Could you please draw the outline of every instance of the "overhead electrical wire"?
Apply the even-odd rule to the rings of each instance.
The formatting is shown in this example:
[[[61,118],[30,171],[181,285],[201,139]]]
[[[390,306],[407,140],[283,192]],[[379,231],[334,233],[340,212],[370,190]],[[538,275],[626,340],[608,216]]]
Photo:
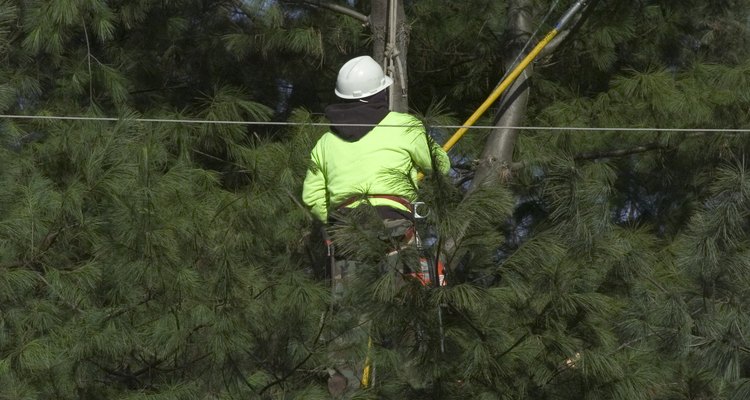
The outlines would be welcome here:
[[[325,122],[252,121],[209,120],[187,119],[152,118],[127,118],[105,117],[70,116],[36,115],[16,115],[0,114],[0,119],[43,120],[110,122],[162,123],[171,124],[235,125],[258,126],[347,126],[373,127],[377,124],[333,124]],[[574,131],[589,132],[593,131],[606,132],[687,132],[724,133],[750,133],[750,128],[676,128],[654,127],[595,127],[573,126],[506,126],[484,125],[428,125],[429,128],[456,129],[494,129],[501,128],[534,131]],[[381,124],[376,126],[387,127],[408,127],[408,125]]]

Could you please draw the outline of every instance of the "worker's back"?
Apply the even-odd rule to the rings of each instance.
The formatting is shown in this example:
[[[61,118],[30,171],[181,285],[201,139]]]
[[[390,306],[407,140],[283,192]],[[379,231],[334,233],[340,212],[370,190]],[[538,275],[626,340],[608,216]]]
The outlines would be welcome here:
[[[369,194],[387,194],[404,198],[411,202],[415,199],[417,169],[427,172],[432,170],[431,149],[430,142],[420,121],[407,114],[391,112],[374,128],[356,141],[347,141],[335,132],[327,132],[318,142],[311,155],[313,163],[319,170],[312,173],[320,173],[326,187],[327,207],[334,208],[346,202],[353,197],[365,197]],[[302,199],[307,203],[313,205],[320,201],[320,193],[315,193],[314,186],[306,184]],[[368,201],[375,206],[383,205],[399,209],[405,209],[403,205],[386,198],[371,197]],[[358,202],[348,202],[347,206],[356,206]],[[447,160],[441,160],[441,165],[447,166]],[[318,216],[321,210],[314,210]]]

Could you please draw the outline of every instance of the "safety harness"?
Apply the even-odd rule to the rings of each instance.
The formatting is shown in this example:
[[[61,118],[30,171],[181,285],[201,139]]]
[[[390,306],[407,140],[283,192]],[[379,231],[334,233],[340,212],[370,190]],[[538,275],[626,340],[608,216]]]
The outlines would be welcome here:
[[[368,194],[365,196],[353,196],[345,200],[336,207],[336,209],[340,210],[349,206],[358,201],[367,200],[365,199],[372,198],[386,199],[397,203],[407,208],[410,213],[414,213],[414,206],[411,201],[405,198],[399,196],[386,194]]]

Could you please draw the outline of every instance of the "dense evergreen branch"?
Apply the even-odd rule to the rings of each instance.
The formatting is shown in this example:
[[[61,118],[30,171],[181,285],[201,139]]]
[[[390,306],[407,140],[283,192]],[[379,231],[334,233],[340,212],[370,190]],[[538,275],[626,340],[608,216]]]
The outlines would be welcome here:
[[[60,234],[66,229],[77,226],[77,224],[73,224],[71,225],[63,226],[54,231],[48,232],[42,240],[36,253],[31,259],[17,260],[1,264],[0,267],[5,268],[9,268],[26,267],[34,265],[38,266],[37,264],[42,255],[49,251],[52,246],[57,240]],[[41,271],[38,267],[37,269]]]
[[[310,278],[312,268],[300,249],[311,226],[298,201],[309,152],[323,129],[287,127],[263,133],[246,126],[5,120],[0,126],[0,310],[0,399],[37,396],[59,398],[320,397],[327,388],[319,372],[330,367],[325,353],[353,332],[317,333],[320,313],[330,307],[325,283]],[[461,268],[449,270],[466,288],[449,294],[446,331],[452,353],[440,354],[433,348],[387,348],[381,369],[390,375],[363,394],[375,398],[480,398],[484,397],[641,399],[678,394],[694,398],[747,398],[747,298],[750,174],[742,161],[750,151],[750,136],[740,133],[535,133],[506,158],[492,154],[497,184],[471,198],[428,179],[419,190],[440,211],[438,248],[454,237],[460,244],[450,263],[462,256]],[[147,1],[25,2],[0,0],[0,109],[9,114],[78,115],[99,96],[118,94],[96,106],[105,114],[144,112],[231,121],[256,120],[251,102],[273,105],[279,120],[296,108],[302,121],[334,99],[330,89],[343,57],[370,52],[382,62],[385,51],[385,0],[300,0]],[[533,97],[515,126],[747,127],[749,105],[747,3],[691,0],[644,2],[614,0],[587,7],[583,34],[560,32],[542,56],[554,55],[555,66],[534,76]],[[412,37],[407,63],[427,73],[411,93],[416,110],[445,97],[441,117],[470,112],[494,82],[500,62],[517,58],[508,42],[524,36],[522,16],[563,2],[406,0],[410,19],[394,24]],[[400,296],[400,308],[363,295],[361,307],[388,318],[367,321],[376,330],[414,329],[413,317],[436,319],[420,291],[416,297]],[[467,154],[481,154],[481,138],[464,142]],[[506,101],[522,103],[525,85],[509,91]],[[514,168],[539,167],[508,185]],[[319,57],[323,66],[311,69],[304,55]],[[249,89],[231,93],[214,88],[224,84]],[[500,43],[489,29],[509,27]],[[455,166],[463,180],[476,166]],[[509,206],[492,208],[504,194],[508,194]],[[59,229],[70,221],[87,221],[79,227]],[[513,132],[506,132],[505,149],[512,149]],[[356,360],[360,346],[342,356]],[[346,13],[347,6],[372,15]]]
[[[148,93],[164,91],[169,91],[177,89],[186,89],[190,87],[190,85],[186,83],[181,83],[181,84],[170,86],[162,85],[164,86],[159,87],[144,89],[132,90],[127,93],[133,95]]]
[[[471,319],[470,317],[466,315],[462,312],[454,305],[450,303],[447,303],[448,306],[467,323],[468,326],[475,332],[482,342],[487,341],[487,334],[482,331]]]
[[[290,370],[283,376],[272,382],[268,384],[257,393],[261,396],[265,391],[274,386],[282,383],[285,381],[300,369],[315,353],[314,351],[319,341],[322,336],[323,331],[326,325],[325,323],[327,319],[328,313],[327,311],[324,311],[320,321],[319,328],[317,334],[314,339],[312,345],[308,350],[308,355],[304,359],[299,362]]]
[[[80,314],[84,314],[84,311],[78,307],[78,305],[66,299],[60,293],[56,293],[62,301],[72,309]],[[55,287],[45,278],[43,274],[39,272],[35,272],[38,279],[42,281],[51,291],[56,292]]]
[[[580,153],[574,156],[574,159],[578,161],[583,160],[593,160],[607,158],[620,157],[657,150],[662,150],[669,149],[669,146],[658,143],[652,143],[630,148],[607,150],[599,152],[590,152]]]
[[[157,366],[153,366],[153,369],[160,372],[169,373],[187,369],[188,368],[193,366],[197,363],[211,356],[213,353],[206,353],[191,360],[183,362],[179,366],[175,363],[173,367],[166,368]]]
[[[647,339],[651,337],[659,335],[655,332],[650,333],[650,334],[633,339],[621,344],[610,354],[613,355],[622,350],[626,348],[631,346],[631,345]]]
[[[282,3],[297,4],[304,4],[327,9],[356,19],[366,25],[370,24],[370,18],[366,15],[363,14],[351,8],[336,4],[331,3],[327,1],[321,0],[283,0]]]
[[[620,149],[604,150],[597,152],[587,152],[579,153],[573,156],[573,159],[577,161],[587,161],[626,156],[652,151],[671,150],[673,147],[659,143],[651,143],[643,145]],[[504,167],[505,169],[514,171],[522,169],[534,164],[538,164],[540,161],[519,161]]]
[[[526,333],[517,339],[516,342],[507,349],[497,355],[496,359],[499,359],[503,357],[509,353],[514,349],[520,345],[530,336],[530,332],[526,332]]]
[[[119,378],[118,380],[124,382],[135,382],[138,386],[142,386],[142,383],[140,379],[140,376],[149,371],[151,367],[150,365],[142,368],[136,371],[130,371],[129,367],[124,370],[119,370],[107,367],[99,363],[90,357],[87,361],[97,367],[108,375]]]
[[[242,382],[251,390],[255,390],[251,383],[247,379],[244,373],[240,369],[237,364],[237,363],[231,355],[229,355],[228,358],[230,364],[236,376],[240,377]],[[229,387],[225,380],[225,387]],[[224,373],[222,369],[222,375],[224,378]]]

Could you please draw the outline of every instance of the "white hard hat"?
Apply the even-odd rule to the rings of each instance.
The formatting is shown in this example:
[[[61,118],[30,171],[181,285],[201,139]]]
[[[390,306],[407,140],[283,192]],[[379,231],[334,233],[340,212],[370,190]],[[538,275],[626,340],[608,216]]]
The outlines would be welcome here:
[[[343,65],[340,70],[337,79],[335,93],[338,97],[345,99],[359,99],[373,95],[383,90],[388,87],[393,83],[392,79],[384,74],[380,65],[369,56],[361,56],[350,60]]]

